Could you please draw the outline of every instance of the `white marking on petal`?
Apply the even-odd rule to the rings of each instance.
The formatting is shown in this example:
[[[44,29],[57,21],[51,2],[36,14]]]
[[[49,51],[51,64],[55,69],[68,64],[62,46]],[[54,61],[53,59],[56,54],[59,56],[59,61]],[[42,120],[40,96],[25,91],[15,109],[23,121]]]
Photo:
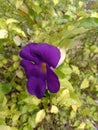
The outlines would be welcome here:
[[[66,53],[67,49],[63,48],[59,48],[61,56],[60,55],[60,59],[56,67],[56,68],[61,65],[64,61],[66,57]]]

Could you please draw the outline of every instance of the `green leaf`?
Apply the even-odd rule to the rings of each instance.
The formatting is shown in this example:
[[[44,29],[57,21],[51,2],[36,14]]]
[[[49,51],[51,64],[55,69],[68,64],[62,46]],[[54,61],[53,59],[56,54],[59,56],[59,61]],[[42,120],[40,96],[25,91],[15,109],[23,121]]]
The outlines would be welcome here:
[[[78,128],[77,129],[77,130],[81,130],[85,129],[86,123],[82,122]]]
[[[89,87],[89,81],[86,77],[82,82],[80,87],[81,89],[85,89]]]
[[[96,45],[92,45],[94,46],[91,46],[90,50],[92,51],[90,52],[97,53],[98,55],[98,47]]]
[[[7,29],[6,20],[2,18],[0,18],[0,29]]]
[[[81,102],[78,96],[75,92],[71,91],[70,92],[70,96],[71,100],[70,98],[70,104],[73,105],[77,105],[77,107],[81,106]]]
[[[32,8],[37,14],[41,13],[42,9],[35,1],[33,4],[32,2]]]
[[[9,93],[11,91],[12,87],[13,86],[9,83],[0,83],[0,93],[5,94]]]
[[[69,80],[71,76],[72,70],[69,66],[65,66],[61,68],[61,72],[63,72],[65,76],[66,79]]]
[[[62,105],[66,103],[67,105],[67,101],[70,97],[69,90],[67,89],[65,89],[60,95],[57,99],[58,104]]]
[[[32,104],[37,106],[41,101],[41,100],[35,97],[32,97],[32,95],[28,95],[28,97],[24,98],[24,100],[23,101],[28,104],[30,104],[28,105]]]
[[[74,41],[74,39],[75,37],[83,34],[87,32],[89,30],[82,27],[77,27],[77,25],[75,26],[76,25],[72,26],[67,26],[69,27],[65,30],[67,31],[64,31],[62,35],[63,35],[60,41],[60,46],[59,44],[60,48],[62,47],[67,48],[71,48],[76,45]]]
[[[60,78],[61,89],[69,89],[70,91],[74,91],[73,87],[72,86],[71,82],[70,82],[65,78],[61,79]]]
[[[21,112],[16,111],[18,112],[14,114],[16,115],[13,115],[13,119],[12,117],[13,121],[13,125],[17,125],[19,117],[20,117],[21,113]]]
[[[59,92],[59,95],[57,99],[58,104],[62,106],[63,105],[68,106],[77,105],[77,107],[81,105],[81,103],[78,96],[77,95],[74,91],[69,89],[67,85],[67,89],[63,89],[65,90]]]
[[[3,93],[0,94],[1,95],[0,98],[0,104],[3,106],[1,107],[6,106],[7,100],[5,96],[4,97]]]
[[[71,66],[73,71],[73,72],[77,74],[78,75],[80,75],[80,71],[78,67],[73,65]]]
[[[77,112],[71,111],[70,115],[70,119],[74,119],[76,117],[76,113]]]
[[[98,18],[96,18],[90,17],[92,18],[88,17],[90,18],[85,18],[81,20],[80,21],[79,27],[83,27],[87,29],[88,28],[89,29],[90,28],[94,28],[98,27]]]
[[[13,61],[15,62],[19,60],[19,56],[15,55],[13,55],[12,58]]]
[[[19,62],[17,60],[15,63],[14,61],[13,68],[16,69],[19,67]]]
[[[16,24],[13,24],[9,25],[9,30],[16,32],[14,33],[20,35],[24,37],[26,37],[26,35],[24,31],[18,26]]]

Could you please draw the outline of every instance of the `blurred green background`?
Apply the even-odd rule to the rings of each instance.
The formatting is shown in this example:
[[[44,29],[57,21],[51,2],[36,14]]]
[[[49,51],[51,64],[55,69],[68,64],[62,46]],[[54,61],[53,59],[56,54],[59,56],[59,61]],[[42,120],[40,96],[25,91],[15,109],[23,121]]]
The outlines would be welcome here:
[[[51,1],[45,0],[0,0],[0,130],[93,130],[98,127],[98,1],[96,0],[49,0]],[[23,46],[30,42],[48,43],[61,48],[67,49],[67,52],[65,60],[55,71],[58,75],[60,81],[61,87],[60,91],[56,94],[51,94],[45,97],[40,100],[35,97],[36,96],[29,95],[26,89],[26,78],[23,70],[19,64],[20,61],[19,52]]]

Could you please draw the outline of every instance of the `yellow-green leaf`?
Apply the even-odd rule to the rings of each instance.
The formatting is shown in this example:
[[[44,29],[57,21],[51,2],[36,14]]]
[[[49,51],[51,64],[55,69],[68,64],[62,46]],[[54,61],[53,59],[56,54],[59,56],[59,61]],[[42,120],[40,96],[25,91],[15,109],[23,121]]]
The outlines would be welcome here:
[[[77,129],[78,130],[84,130],[86,125],[83,121]]]
[[[18,76],[21,80],[23,77],[23,72],[21,70],[17,70],[16,72],[17,78]]]
[[[80,87],[81,89],[85,89],[89,87],[89,81],[86,77],[82,82]]]
[[[4,125],[0,125],[0,130],[11,130],[11,127]]]
[[[22,3],[23,5],[23,0],[16,0],[16,3],[15,3],[17,10],[20,6],[21,8]]]
[[[58,108],[56,107],[58,106],[52,105],[50,112],[55,114],[59,112]]]
[[[36,124],[40,123],[45,117],[46,114],[44,109],[41,110],[37,113],[36,118],[35,120]]]
[[[72,68],[73,72],[77,74],[78,76],[80,73],[79,68],[76,66],[72,65]]]
[[[13,23],[19,23],[19,21],[13,18],[10,18],[6,20],[6,23],[7,25]]]
[[[53,0],[54,4],[54,5],[58,4],[59,0]]]
[[[60,105],[65,104],[66,100],[70,98],[69,90],[67,89],[65,89],[57,99],[58,104],[62,104]]]

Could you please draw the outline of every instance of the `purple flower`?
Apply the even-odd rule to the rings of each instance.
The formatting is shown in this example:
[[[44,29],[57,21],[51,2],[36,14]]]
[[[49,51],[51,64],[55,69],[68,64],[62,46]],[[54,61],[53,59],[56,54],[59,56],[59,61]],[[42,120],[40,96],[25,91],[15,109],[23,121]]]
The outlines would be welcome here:
[[[27,89],[30,94],[35,95],[39,98],[41,98],[44,96],[46,89],[46,85],[48,89],[51,93],[55,93],[59,91],[60,85],[57,75],[53,72],[53,68],[57,68],[56,67],[59,61],[60,57],[60,53],[59,49],[53,46],[46,43],[39,44],[35,43],[30,43],[23,47],[23,48],[20,52],[20,57],[24,58],[23,59],[20,64],[21,64],[22,67],[24,67],[26,74],[27,80],[28,78],[27,85]]]

